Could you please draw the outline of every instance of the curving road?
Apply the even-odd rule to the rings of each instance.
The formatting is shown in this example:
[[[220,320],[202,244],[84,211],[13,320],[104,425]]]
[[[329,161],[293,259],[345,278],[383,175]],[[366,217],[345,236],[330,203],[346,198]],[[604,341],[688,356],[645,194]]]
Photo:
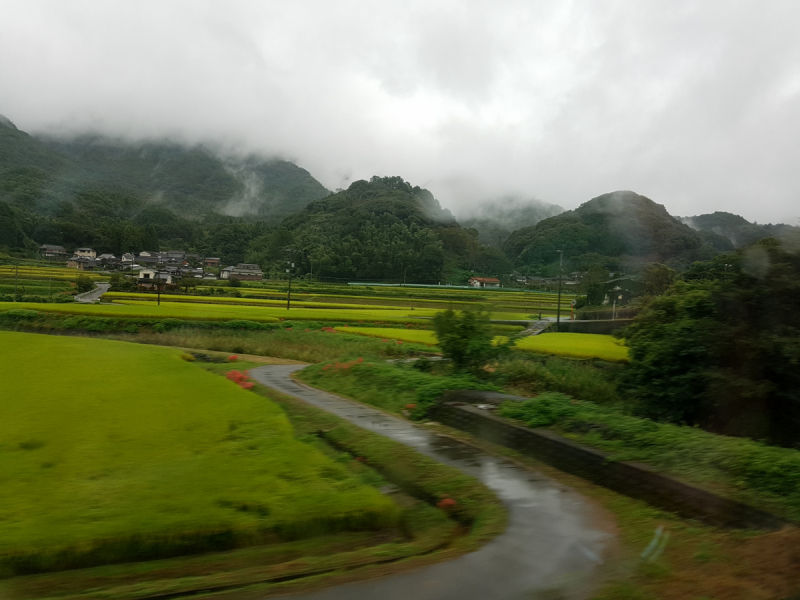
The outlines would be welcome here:
[[[98,299],[110,288],[110,284],[106,283],[95,283],[95,289],[75,296],[75,300],[78,302],[87,303],[91,303]]]
[[[497,494],[509,510],[509,526],[505,532],[477,551],[444,563],[422,568],[413,572],[339,586],[301,596],[305,600],[514,600],[542,598],[564,599],[585,597],[597,576],[604,552],[613,540],[613,536],[593,521],[593,506],[583,497],[544,477],[518,467],[513,463],[414,425],[407,421],[332,394],[309,387],[290,378],[290,374],[306,365],[270,365],[249,370],[251,377],[267,386],[305,401],[371,431],[377,432],[479,479]]]

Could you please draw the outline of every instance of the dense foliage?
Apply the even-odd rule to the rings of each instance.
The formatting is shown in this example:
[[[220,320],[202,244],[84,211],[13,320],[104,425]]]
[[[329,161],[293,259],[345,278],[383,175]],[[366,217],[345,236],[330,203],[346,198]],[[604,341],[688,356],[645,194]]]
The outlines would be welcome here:
[[[631,360],[626,376],[626,385],[640,402],[644,414],[660,420],[698,424],[722,433],[748,436],[784,445],[800,445],[800,255],[774,240],[764,240],[758,244],[706,265],[696,265],[664,295],[652,300],[625,333]]]
[[[398,177],[373,178],[369,181],[356,181],[347,189],[309,204],[303,211],[286,219],[278,229],[269,232],[255,241],[248,252],[248,261],[270,266],[274,272],[282,272],[289,262],[293,262],[297,273],[313,273],[321,277],[348,279],[440,282],[444,266],[444,245],[438,233],[439,227],[458,228],[450,212],[443,210],[429,191],[411,185]]]
[[[713,213],[684,218],[683,221],[699,231],[702,236],[713,239],[717,244],[721,243],[715,238],[721,238],[727,242],[731,250],[735,247],[745,247],[754,243],[761,239],[769,237],[781,238],[792,235],[796,235],[798,228],[783,224],[776,225],[751,223],[742,217],[728,212],[717,211]],[[721,251],[727,249],[720,246]]]
[[[586,202],[578,208],[544,220],[534,226],[516,230],[506,241],[503,247],[508,256],[519,263],[538,265],[553,262],[558,258],[558,250],[563,250],[565,258],[576,257],[589,253],[612,257],[627,255],[640,257],[659,262],[684,255],[691,256],[703,247],[703,243],[697,233],[668,214],[663,206],[632,192],[622,191],[603,195]]]
[[[451,360],[455,370],[479,372],[482,367],[499,356],[510,348],[510,342],[493,344],[493,334],[491,329],[490,314],[484,311],[466,310],[458,312],[449,309],[435,315],[433,321],[438,344],[445,358]]]

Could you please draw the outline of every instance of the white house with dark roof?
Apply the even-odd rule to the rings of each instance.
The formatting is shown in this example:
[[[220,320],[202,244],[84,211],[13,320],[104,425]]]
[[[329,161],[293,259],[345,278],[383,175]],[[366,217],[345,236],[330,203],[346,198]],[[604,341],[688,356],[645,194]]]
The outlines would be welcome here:
[[[90,248],[85,247],[81,248],[76,248],[74,255],[93,259],[96,258],[96,251]]]

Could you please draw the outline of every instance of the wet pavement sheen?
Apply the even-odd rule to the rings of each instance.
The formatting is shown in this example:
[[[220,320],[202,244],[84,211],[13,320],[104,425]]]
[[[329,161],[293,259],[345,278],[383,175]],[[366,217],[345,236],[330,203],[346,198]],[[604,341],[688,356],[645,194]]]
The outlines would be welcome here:
[[[250,369],[250,377],[269,387],[298,398],[365,428],[411,447],[423,454],[479,479],[497,494],[509,511],[509,523],[506,531],[477,551],[446,562],[422,568],[413,572],[338,586],[298,597],[310,600],[469,600],[554,599],[583,597],[596,577],[605,550],[612,541],[610,534],[592,522],[592,507],[586,499],[545,477],[518,467],[512,462],[427,430],[402,419],[294,381],[289,376],[306,365],[271,365]]]

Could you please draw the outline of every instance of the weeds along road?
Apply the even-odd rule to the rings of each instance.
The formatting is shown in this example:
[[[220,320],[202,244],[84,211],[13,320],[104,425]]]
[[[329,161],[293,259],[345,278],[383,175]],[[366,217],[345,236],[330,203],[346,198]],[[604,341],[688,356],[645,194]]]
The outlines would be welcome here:
[[[295,397],[347,420],[363,428],[383,435],[413,448],[423,454],[479,479],[497,494],[509,512],[509,524],[507,530],[476,552],[413,572],[339,586],[300,596],[306,600],[409,600],[510,600],[540,598],[579,598],[588,594],[597,578],[604,553],[614,537],[593,521],[593,506],[585,498],[544,477],[518,467],[512,462],[486,453],[379,411],[294,381],[289,375],[305,365],[270,365],[249,370],[251,377],[266,386]]]

